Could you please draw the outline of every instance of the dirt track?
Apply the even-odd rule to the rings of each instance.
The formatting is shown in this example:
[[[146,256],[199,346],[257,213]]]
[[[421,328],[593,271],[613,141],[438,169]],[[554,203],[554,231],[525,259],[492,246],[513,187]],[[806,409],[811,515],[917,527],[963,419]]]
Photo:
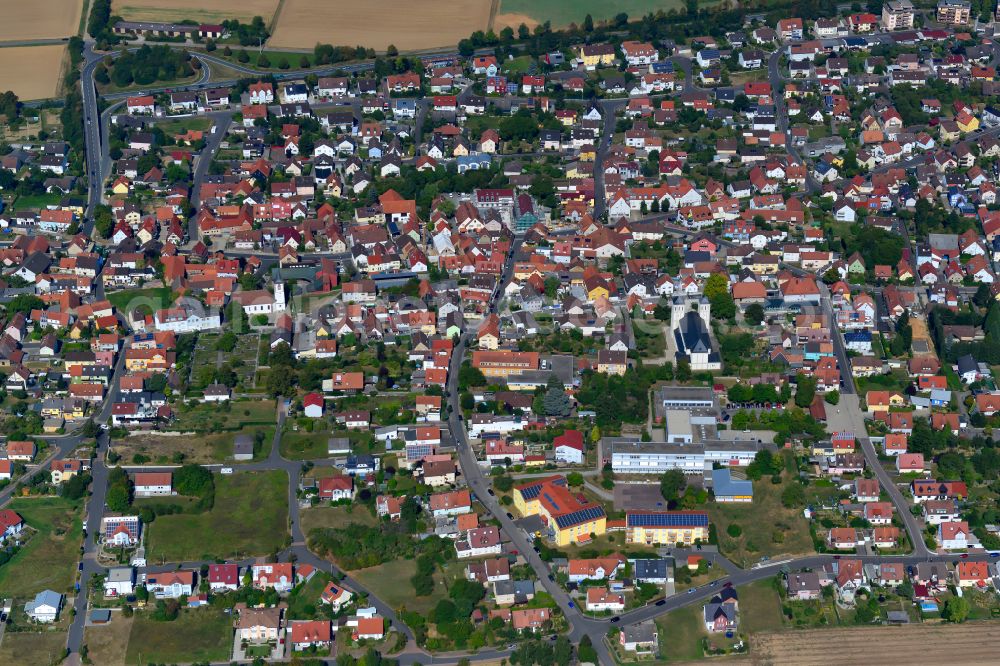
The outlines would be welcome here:
[[[1000,661],[996,646],[1000,636],[1000,623],[984,622],[959,625],[925,624],[896,627],[868,627],[763,633],[751,638],[750,662],[762,666],[792,664],[799,666],[860,665],[869,666],[873,664],[961,664],[965,666],[996,664]]]

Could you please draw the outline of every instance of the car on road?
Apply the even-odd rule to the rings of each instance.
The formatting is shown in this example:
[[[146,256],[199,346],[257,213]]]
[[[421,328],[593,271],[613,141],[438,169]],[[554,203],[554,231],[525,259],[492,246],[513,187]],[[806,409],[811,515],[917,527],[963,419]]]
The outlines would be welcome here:
[[[666,599],[660,599],[654,604],[657,606],[661,606],[665,605],[666,601]]]
[[[487,489],[487,493],[491,496],[495,496],[495,493],[493,489],[492,488],[488,488],[490,489]]]
[[[574,602],[569,600],[568,605],[570,608],[574,608],[575,606]]]
[[[509,512],[507,512],[506,515],[510,520],[514,520],[514,516]]]
[[[687,591],[688,594],[692,594],[697,590],[694,588],[692,588]]]
[[[614,616],[616,617],[612,617],[610,620],[611,623],[616,623],[620,622],[621,619],[620,616]]]
[[[233,474],[233,468],[229,467],[224,467],[220,469],[220,474],[226,475],[230,475]]]

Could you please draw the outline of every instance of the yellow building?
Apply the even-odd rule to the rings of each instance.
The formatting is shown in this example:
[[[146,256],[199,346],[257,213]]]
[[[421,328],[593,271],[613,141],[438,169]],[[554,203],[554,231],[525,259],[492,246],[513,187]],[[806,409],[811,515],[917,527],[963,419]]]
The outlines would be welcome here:
[[[603,507],[588,500],[579,498],[568,489],[565,477],[555,476],[537,480],[514,489],[514,505],[522,516],[539,515],[546,525],[547,532],[557,546],[566,546],[581,541],[589,540],[593,536],[603,535],[607,531],[606,516]]]
[[[707,512],[692,511],[664,512],[642,511],[626,513],[626,542],[650,545],[693,545],[696,541],[707,543],[709,539],[709,521]]]
[[[593,44],[579,46],[579,57],[583,65],[588,69],[593,69],[603,65],[610,65],[614,63],[616,55],[616,51],[614,46],[610,44]]]

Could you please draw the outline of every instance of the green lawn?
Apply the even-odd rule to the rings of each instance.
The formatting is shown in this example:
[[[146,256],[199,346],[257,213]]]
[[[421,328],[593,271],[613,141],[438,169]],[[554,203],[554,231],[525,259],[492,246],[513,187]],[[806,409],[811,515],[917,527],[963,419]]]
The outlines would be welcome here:
[[[747,633],[753,633],[763,631],[776,631],[782,628],[782,619],[780,599],[771,578],[738,588],[740,612],[741,629]]]
[[[637,20],[646,14],[660,10],[665,11],[672,9],[683,11],[684,3],[680,0],[620,0],[614,3],[607,3],[596,0],[579,0],[574,2],[569,0],[503,0],[500,10],[501,17],[505,14],[522,14],[530,17],[540,23],[550,20],[553,28],[564,27],[572,23],[582,24],[586,15],[590,14],[595,21],[612,19],[616,14],[624,12],[633,20]],[[700,1],[698,6],[712,6],[718,3]]]
[[[242,473],[229,476],[219,475],[215,477],[216,489],[215,504],[211,510],[200,514],[177,514],[159,517],[149,526],[147,534],[147,558],[151,563],[265,555],[280,549],[285,544],[288,532],[287,475],[282,471]]]
[[[50,194],[46,193],[37,195],[19,195],[15,202],[16,209],[40,209],[44,208],[48,205],[58,204],[64,195],[56,193]]]
[[[772,484],[769,477],[754,483],[754,498],[752,503],[720,503],[710,502],[707,506],[710,519],[717,532],[720,551],[739,565],[749,566],[765,555],[773,559],[782,555],[794,556],[814,552],[807,522],[798,508],[787,509],[781,503],[781,492],[790,481],[786,473],[783,484]],[[735,538],[726,533],[731,523],[737,523],[743,532]]]
[[[82,535],[82,524],[79,513],[80,504],[57,497],[38,498],[14,498],[7,507],[21,515],[27,525],[39,531],[7,564],[0,567],[0,597],[30,597],[45,589],[51,589],[63,593],[71,591],[74,582]]]
[[[160,622],[152,619],[149,613],[137,613],[134,619],[126,654],[126,664],[207,662],[229,660],[232,650],[232,616],[223,613],[221,609],[202,608],[198,609],[183,609],[176,620],[171,622]]]
[[[281,437],[280,447],[281,455],[286,458],[296,460],[304,460],[324,458],[328,458],[328,440],[333,437],[347,437],[351,442],[352,452],[365,453],[373,452],[372,442],[373,437],[370,431],[350,430],[330,430],[327,423],[317,420],[313,432],[308,432],[302,429],[295,431],[291,430],[287,423]]]
[[[107,298],[118,312],[126,313],[137,307],[143,306],[151,311],[157,309],[169,307],[173,302],[174,296],[171,288],[167,287],[139,289],[132,289],[114,292],[107,294]]]
[[[695,604],[671,612],[658,618],[656,622],[658,626],[659,652],[662,661],[691,661],[703,658],[702,640],[707,636],[702,615],[702,605]]]
[[[160,128],[168,136],[185,133],[189,130],[193,130],[206,132],[212,127],[212,119],[205,117],[191,117],[160,122],[156,123],[156,127]]]

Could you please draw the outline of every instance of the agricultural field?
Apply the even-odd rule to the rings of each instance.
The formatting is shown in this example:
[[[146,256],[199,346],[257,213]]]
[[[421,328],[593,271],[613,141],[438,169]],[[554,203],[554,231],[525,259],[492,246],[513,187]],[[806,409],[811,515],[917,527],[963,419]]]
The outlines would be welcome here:
[[[215,608],[183,609],[177,619],[171,622],[162,622],[152,619],[148,613],[135,614],[124,662],[130,664],[145,663],[180,663],[220,661],[230,659],[232,643],[232,617]]]
[[[285,545],[288,531],[288,477],[284,471],[215,475],[215,501],[212,510],[201,513],[160,516],[149,526],[147,533],[147,557],[150,562],[170,562],[263,555],[273,553]],[[159,661],[178,661],[178,659],[165,657]]]
[[[403,0],[386,0],[382,2],[359,5],[347,0],[284,0],[277,23],[269,43],[271,47],[294,48],[310,48],[317,43],[328,43],[336,45],[360,45],[382,51],[392,44],[401,50],[415,50],[454,46],[475,31],[487,29],[491,13],[491,0],[461,0],[414,3]]]
[[[37,531],[20,551],[6,564],[0,568],[0,588],[5,596],[30,597],[47,588],[66,594],[72,588],[82,535],[82,524],[79,513],[80,503],[57,497],[14,498],[7,507],[21,515],[29,527]]]
[[[57,44],[53,45],[14,47],[0,48],[0,91],[13,90],[21,100],[34,100],[52,98],[58,96],[66,54],[66,45]],[[0,33],[5,29],[6,18],[0,22]]]
[[[833,663],[841,666],[873,664],[873,654],[892,655],[892,663],[959,663],[970,666],[996,663],[995,641],[1000,639],[1000,623],[966,623],[961,625],[925,624],[896,627],[866,627],[810,630],[759,634],[750,638],[750,650],[754,663],[771,664],[795,664],[799,666],[824,666]]]
[[[270,22],[281,0],[216,0],[212,2],[201,0],[114,0],[113,5],[113,14],[132,21],[172,22],[190,20],[202,23],[219,23],[225,20],[236,19],[248,23],[255,16],[261,16],[266,23]]]
[[[3,6],[3,19],[0,23],[0,42],[9,41],[29,41],[70,37],[79,33],[83,8],[86,0],[36,0],[32,2],[6,2]]]
[[[600,2],[596,0],[500,0],[500,8],[493,27],[497,32],[508,25],[516,29],[522,22],[530,28],[549,20],[554,28],[565,27],[573,23],[582,24],[586,15],[590,14],[595,22],[612,19],[618,14],[623,12],[633,19],[637,19],[650,12],[676,10],[682,11],[685,6],[683,0],[620,0],[614,3]],[[700,1],[699,6],[710,6],[718,3],[713,1]]]

